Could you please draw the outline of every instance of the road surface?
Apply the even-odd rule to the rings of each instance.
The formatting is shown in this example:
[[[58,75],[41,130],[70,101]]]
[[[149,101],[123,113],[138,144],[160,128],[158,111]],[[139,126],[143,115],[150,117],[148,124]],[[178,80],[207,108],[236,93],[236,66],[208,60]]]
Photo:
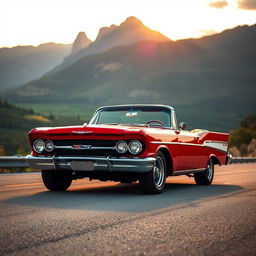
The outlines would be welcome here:
[[[60,256],[93,255],[133,255],[197,255],[237,255],[256,256],[256,164],[234,164],[229,166],[217,167],[214,182],[211,186],[196,186],[193,179],[185,176],[168,178],[166,189],[161,195],[145,195],[140,193],[138,184],[127,185],[111,182],[90,182],[86,179],[74,181],[68,192],[48,192],[41,183],[40,173],[0,175],[0,255],[38,255]]]

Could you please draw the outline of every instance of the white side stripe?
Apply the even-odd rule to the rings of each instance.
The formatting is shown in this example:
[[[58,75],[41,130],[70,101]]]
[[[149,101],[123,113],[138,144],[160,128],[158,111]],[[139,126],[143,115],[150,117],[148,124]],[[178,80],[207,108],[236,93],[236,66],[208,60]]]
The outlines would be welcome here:
[[[221,141],[210,141],[206,140],[208,141],[204,141],[203,145],[207,147],[213,148],[219,150],[226,152],[227,152],[228,144],[227,142]]]
[[[173,142],[155,141],[151,141],[152,144],[162,144],[179,145],[192,146],[203,147],[207,147],[211,148],[225,152],[227,152],[228,144],[227,142],[221,141],[211,141],[207,140],[206,142],[205,140],[203,144],[201,144],[185,143],[177,142]]]

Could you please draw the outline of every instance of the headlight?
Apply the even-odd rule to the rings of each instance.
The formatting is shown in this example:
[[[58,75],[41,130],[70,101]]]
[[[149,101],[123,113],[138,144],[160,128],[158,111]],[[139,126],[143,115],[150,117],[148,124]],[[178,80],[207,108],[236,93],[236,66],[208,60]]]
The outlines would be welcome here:
[[[48,152],[50,152],[54,150],[54,145],[52,141],[50,140],[49,140],[45,142],[45,150]]]
[[[128,147],[131,154],[139,154],[142,150],[142,145],[139,141],[135,140],[133,142],[132,140],[129,144],[129,147]]]
[[[41,153],[43,152],[45,148],[45,144],[43,140],[39,139],[37,140],[33,143],[33,147],[34,149],[37,153]]]
[[[116,147],[116,151],[117,149],[118,153],[126,153],[128,149],[128,147],[126,143],[127,142],[122,141],[118,141],[120,142],[117,142]]]

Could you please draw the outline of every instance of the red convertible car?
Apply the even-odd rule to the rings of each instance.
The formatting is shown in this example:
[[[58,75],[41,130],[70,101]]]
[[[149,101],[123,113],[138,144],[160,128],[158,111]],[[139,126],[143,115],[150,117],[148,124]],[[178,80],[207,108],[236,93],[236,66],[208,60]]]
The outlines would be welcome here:
[[[30,131],[28,135],[32,149],[32,153],[26,157],[31,167],[42,170],[42,178],[45,186],[50,190],[66,190],[71,184],[72,180],[87,177],[91,180],[96,179],[103,181],[109,180],[126,183],[139,182],[143,191],[147,193],[159,193],[163,191],[167,176],[186,175],[195,179],[197,185],[210,185],[214,177],[214,165],[220,165],[227,164],[229,160],[228,147],[228,134],[197,129],[192,131],[187,131],[185,123],[178,125],[174,108],[164,105],[137,105],[121,105],[101,107],[95,113],[89,123],[81,126],[73,126],[50,128],[52,127],[37,128]]]

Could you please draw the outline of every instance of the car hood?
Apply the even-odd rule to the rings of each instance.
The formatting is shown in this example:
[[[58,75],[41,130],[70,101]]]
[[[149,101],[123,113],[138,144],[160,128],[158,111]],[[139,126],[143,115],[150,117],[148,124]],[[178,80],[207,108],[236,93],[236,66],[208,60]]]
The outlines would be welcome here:
[[[134,126],[112,125],[89,125],[85,126],[75,126],[53,127],[46,127],[36,128],[29,132],[35,134],[37,134],[60,135],[90,135],[88,134],[97,135],[105,135],[103,134],[110,135],[115,135],[132,134],[136,133],[137,134],[145,134],[148,129],[155,129],[153,128],[142,127]]]

